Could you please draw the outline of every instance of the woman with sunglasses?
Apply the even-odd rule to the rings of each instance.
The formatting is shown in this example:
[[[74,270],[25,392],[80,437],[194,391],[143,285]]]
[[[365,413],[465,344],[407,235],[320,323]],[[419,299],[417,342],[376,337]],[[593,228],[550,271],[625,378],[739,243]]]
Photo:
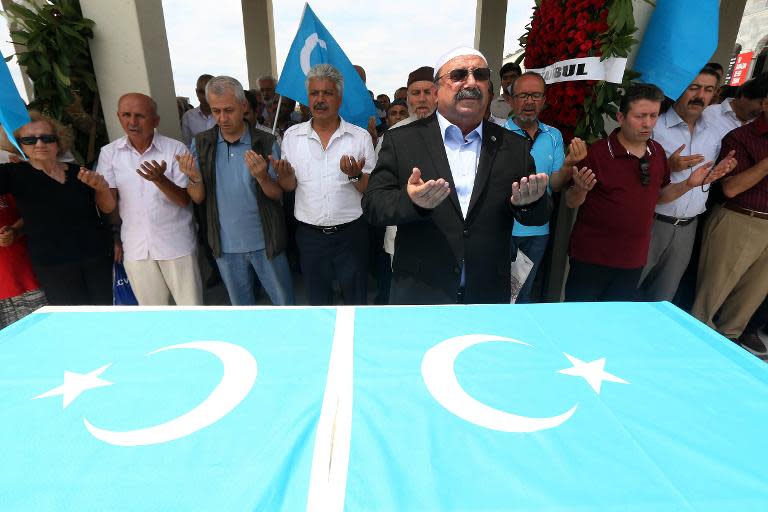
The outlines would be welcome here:
[[[112,304],[111,272],[112,258],[112,244],[109,230],[99,212],[108,213],[115,209],[116,203],[104,178],[96,173],[70,163],[58,162],[58,156],[68,149],[68,134],[58,122],[33,111],[29,113],[32,121],[13,132],[28,160],[0,165],[0,194],[12,193],[22,217],[32,265],[41,287],[51,305],[75,305]]]

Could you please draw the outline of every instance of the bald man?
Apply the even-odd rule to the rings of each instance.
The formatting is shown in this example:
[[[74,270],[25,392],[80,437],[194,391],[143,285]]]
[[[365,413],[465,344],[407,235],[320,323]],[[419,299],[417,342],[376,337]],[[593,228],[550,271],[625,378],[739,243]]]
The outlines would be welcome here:
[[[132,288],[140,305],[169,305],[171,297],[176,305],[202,305],[202,285],[196,255],[196,240],[190,198],[186,190],[188,178],[179,170],[177,157],[189,153],[183,143],[161,135],[155,131],[159,123],[156,104],[150,97],[137,93],[128,93],[119,98],[117,114],[125,135],[102,148],[96,170],[104,176],[118,202],[119,213],[122,219],[121,235],[124,264]]]

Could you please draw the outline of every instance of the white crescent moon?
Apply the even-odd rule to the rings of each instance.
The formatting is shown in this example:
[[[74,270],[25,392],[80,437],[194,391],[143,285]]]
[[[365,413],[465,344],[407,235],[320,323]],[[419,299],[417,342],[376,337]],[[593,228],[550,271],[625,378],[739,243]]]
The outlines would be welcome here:
[[[562,414],[553,417],[535,418],[517,415],[493,408],[473,398],[462,388],[457,379],[454,367],[457,357],[467,348],[484,342],[501,341],[531,346],[527,343],[509,338],[491,335],[474,334],[449,338],[430,348],[425,354],[422,360],[421,371],[426,387],[438,403],[455,415],[467,421],[489,429],[505,432],[528,433],[557,427],[569,419],[577,409],[578,404]]]
[[[147,355],[175,349],[193,349],[208,352],[219,358],[224,367],[222,379],[207,398],[196,407],[188,412],[165,423],[141,429],[120,432],[101,429],[91,424],[87,419],[83,419],[84,425],[94,437],[106,443],[119,446],[140,446],[158,444],[182,438],[213,424],[231,412],[248,394],[254,385],[257,374],[257,363],[252,354],[241,346],[221,341],[196,341],[165,347],[151,352]]]
[[[327,49],[326,41],[319,39],[318,33],[313,33],[305,39],[305,43],[300,53],[300,62],[301,68],[304,74],[307,75],[311,69],[310,62],[310,57],[314,47],[319,44],[322,48]]]

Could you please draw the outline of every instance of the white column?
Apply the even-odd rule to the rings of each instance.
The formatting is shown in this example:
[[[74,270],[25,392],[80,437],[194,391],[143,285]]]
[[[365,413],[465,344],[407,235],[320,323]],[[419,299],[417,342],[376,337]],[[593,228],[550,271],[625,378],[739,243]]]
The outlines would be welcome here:
[[[498,73],[502,64],[503,58],[506,22],[507,0],[477,0],[475,36],[474,47],[484,54],[492,71],[492,80],[498,90],[499,82]]]
[[[162,134],[177,139],[181,139],[180,123],[175,98],[175,91],[162,5],[159,0],[80,0],[83,16],[95,21],[94,34],[90,47],[109,138],[113,140],[124,135],[116,115],[118,98],[127,92],[139,92],[152,97],[158,105],[160,120],[159,130]]]
[[[243,16],[244,34],[248,74],[249,88],[253,89],[258,88],[257,78],[264,75],[271,75],[277,78],[277,73],[275,45],[275,36],[272,5],[272,0],[241,0]]]

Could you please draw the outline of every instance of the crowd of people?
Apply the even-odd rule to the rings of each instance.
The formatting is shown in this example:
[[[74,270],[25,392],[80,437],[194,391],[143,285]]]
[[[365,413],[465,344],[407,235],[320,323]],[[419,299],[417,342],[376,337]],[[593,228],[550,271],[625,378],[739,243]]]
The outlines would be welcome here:
[[[691,314],[756,353],[767,352],[757,332],[764,325],[768,279],[768,78],[759,75],[728,95],[722,90],[722,68],[707,64],[678,98],[669,98],[654,84],[634,84],[625,90],[611,135],[589,145],[577,138],[565,142],[560,131],[538,119],[546,104],[546,83],[540,75],[506,63],[499,72],[502,93],[496,96],[486,58],[473,48],[457,48],[411,73],[392,97],[370,93],[382,122],[360,128],[339,117],[345,78],[330,64],[315,65],[306,76],[307,106],[277,95],[273,76],[259,78],[258,89],[246,90],[233,77],[201,75],[196,84],[198,108],[179,102],[182,142],[160,134],[156,102],[144,94],[129,92],[120,97],[116,111],[125,135],[102,148],[93,170],[76,164],[67,149],[71,139],[59,122],[32,111],[30,122],[14,132],[24,156],[5,143],[0,181],[0,327],[43,305],[111,304],[113,261],[122,262],[140,305],[202,305],[204,288],[222,279],[232,305],[254,305],[262,288],[274,305],[296,304],[294,282],[300,274],[308,305],[333,305],[336,287],[344,304],[367,304],[372,293],[376,304],[506,303],[511,301],[510,267],[522,255],[533,264],[515,302],[535,302],[545,253],[553,241],[549,225],[555,196],[578,210],[570,237],[565,301],[673,300],[687,288],[692,298]],[[210,274],[203,280],[198,254],[209,262]]]

